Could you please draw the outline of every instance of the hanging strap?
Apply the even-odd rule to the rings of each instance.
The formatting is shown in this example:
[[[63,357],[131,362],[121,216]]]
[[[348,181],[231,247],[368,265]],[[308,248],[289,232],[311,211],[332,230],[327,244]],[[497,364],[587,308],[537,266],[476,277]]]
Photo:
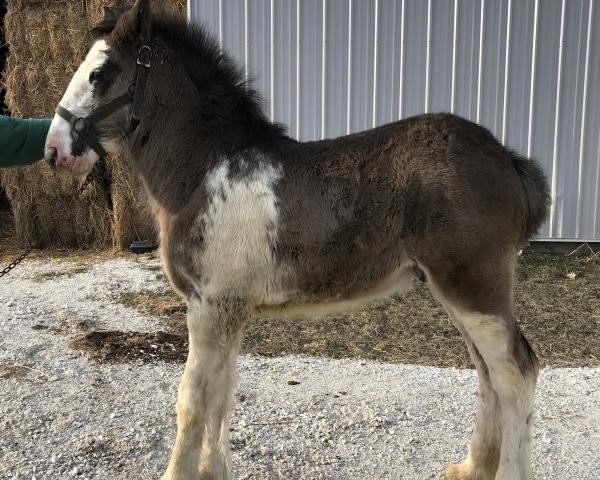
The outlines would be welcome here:
[[[140,48],[136,62],[136,71],[135,88],[133,96],[132,115],[132,122],[135,128],[141,119],[141,115],[144,99],[147,77],[151,62],[152,50],[147,43]]]

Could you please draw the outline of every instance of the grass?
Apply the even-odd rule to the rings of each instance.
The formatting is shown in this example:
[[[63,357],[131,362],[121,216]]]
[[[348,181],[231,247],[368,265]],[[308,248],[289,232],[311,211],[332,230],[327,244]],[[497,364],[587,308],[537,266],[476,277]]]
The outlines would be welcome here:
[[[471,365],[463,340],[424,285],[418,283],[415,289],[402,297],[394,297],[368,306],[357,312],[317,320],[256,318],[247,326],[242,349],[244,353],[271,356],[290,354],[301,354],[339,358],[350,357],[390,362],[465,368]],[[515,299],[520,325],[539,357],[543,366],[600,366],[600,258],[539,253],[529,250],[521,257],[518,269]],[[164,290],[122,294],[114,300],[136,309],[143,313],[159,316],[164,325],[172,332],[185,335],[185,306],[171,290]]]
[[[152,315],[160,317],[162,325],[172,332],[180,334],[187,334],[185,321],[186,315],[186,308],[185,304],[178,295],[169,288],[153,290],[146,289],[138,292],[124,292],[117,294],[112,297],[113,301],[135,309],[145,315]]]
[[[543,362],[550,365],[573,366],[600,366],[600,255],[584,257],[570,257],[562,255],[533,254],[526,255],[518,270],[518,282],[516,294],[517,312],[524,333]]]

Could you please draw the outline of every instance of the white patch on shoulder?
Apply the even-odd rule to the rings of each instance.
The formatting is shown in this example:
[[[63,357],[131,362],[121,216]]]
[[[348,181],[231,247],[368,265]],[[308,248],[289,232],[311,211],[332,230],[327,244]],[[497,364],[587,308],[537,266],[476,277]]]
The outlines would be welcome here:
[[[252,155],[257,163],[242,176],[238,177],[230,175],[230,161],[226,158],[212,171],[207,175],[206,186],[210,197],[209,206],[196,228],[204,227],[204,247],[201,254],[200,263],[203,281],[202,289],[203,295],[211,296],[217,295],[226,290],[258,303],[264,303],[277,289],[272,288],[275,282],[276,270],[272,254],[272,246],[276,240],[279,218],[274,187],[282,175],[281,167],[274,167],[260,152],[252,151],[246,155]]]

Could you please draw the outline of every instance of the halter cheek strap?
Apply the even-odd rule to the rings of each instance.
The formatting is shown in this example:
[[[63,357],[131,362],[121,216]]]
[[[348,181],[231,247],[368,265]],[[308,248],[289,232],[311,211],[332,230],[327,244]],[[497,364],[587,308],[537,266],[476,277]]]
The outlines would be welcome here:
[[[71,127],[71,135],[74,140],[79,140],[90,147],[102,158],[106,157],[107,153],[98,140],[98,133],[94,125],[99,121],[109,116],[127,104],[131,101],[132,96],[128,92],[99,108],[86,117],[78,117],[59,104],[55,112],[70,123]]]
[[[130,86],[127,92],[105,104],[95,109],[85,117],[78,117],[60,104],[56,107],[56,112],[59,116],[68,121],[71,127],[70,132],[73,139],[86,145],[95,151],[101,159],[106,157],[107,153],[100,143],[96,126],[98,122],[108,117],[128,104],[132,102],[131,123],[131,132],[136,129],[141,119],[142,109],[147,78],[152,56],[152,50],[149,44],[144,44],[138,52],[135,80]]]

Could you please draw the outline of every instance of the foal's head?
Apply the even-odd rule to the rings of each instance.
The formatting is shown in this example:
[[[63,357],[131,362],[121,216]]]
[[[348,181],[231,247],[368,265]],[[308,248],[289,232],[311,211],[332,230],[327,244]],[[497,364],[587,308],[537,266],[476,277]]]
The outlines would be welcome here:
[[[74,75],[60,103],[48,134],[45,150],[45,158],[53,166],[69,168],[74,175],[82,175],[90,172],[98,158],[107,152],[118,153],[135,125],[131,118],[133,85],[136,75],[138,53],[143,45],[151,41],[151,14],[148,0],[139,0],[132,8],[106,8],[104,19],[91,33],[92,45],[85,59]],[[108,109],[100,112],[107,104],[111,104]],[[123,101],[114,100],[121,97]]]
[[[138,0],[132,8],[107,8],[102,22],[91,31],[93,43],[85,59],[73,77],[58,107],[47,138],[45,156],[51,165],[67,168],[77,176],[90,172],[98,159],[106,153],[119,153],[125,145],[135,152],[144,146],[148,138],[165,140],[153,150],[165,151],[175,146],[191,149],[203,148],[231,152],[277,141],[286,135],[280,125],[271,123],[264,114],[260,100],[252,88],[248,88],[241,70],[205,30],[197,25],[188,25],[185,18],[150,12],[150,0]],[[144,87],[138,103],[132,100],[141,83]],[[148,135],[149,130],[156,127],[162,135]],[[139,81],[141,71],[147,75],[147,82]],[[149,69],[139,65],[150,63]]]

